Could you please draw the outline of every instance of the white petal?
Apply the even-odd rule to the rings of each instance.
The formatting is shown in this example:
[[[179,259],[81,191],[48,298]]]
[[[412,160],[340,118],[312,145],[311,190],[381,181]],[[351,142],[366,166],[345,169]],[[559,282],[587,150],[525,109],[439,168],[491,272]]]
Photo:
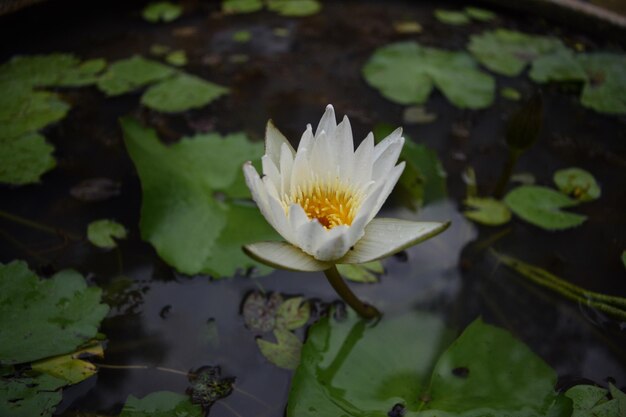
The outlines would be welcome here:
[[[306,181],[311,177],[311,172],[308,155],[309,153],[307,149],[302,149],[297,152],[293,164],[290,182],[290,195],[296,195],[297,187],[301,186]]]
[[[260,262],[275,268],[307,272],[322,271],[331,267],[331,263],[324,262],[317,260],[294,246],[285,242],[258,242],[243,246],[244,252],[252,258]]]
[[[325,231],[325,235],[323,239],[313,255],[316,259],[324,261],[333,261],[341,258],[347,253],[352,244],[348,242],[350,227],[351,226],[341,225]]]
[[[263,174],[269,178],[269,179],[274,185],[279,190],[281,185],[281,180],[279,171],[277,167],[270,157],[269,155],[263,155],[261,159],[262,163]]]
[[[309,221],[309,219],[304,210],[299,204],[290,204],[289,211],[289,220],[292,231],[297,231],[300,227]]]
[[[290,226],[285,210],[281,203],[270,195],[268,195],[268,205],[270,209],[273,220],[273,226],[280,235],[286,240],[290,242],[294,242],[294,233]]]
[[[332,138],[324,131],[317,136],[309,153],[309,162],[311,172],[317,174],[317,179],[332,179],[338,175],[338,170],[337,151],[332,142]]]
[[[320,222],[316,219],[309,220],[294,231],[296,241],[298,246],[305,252],[312,256],[315,256],[315,252],[323,243],[326,236],[326,232],[328,232]]]
[[[269,201],[269,197],[266,190],[265,185],[251,162],[246,162],[243,167],[246,183],[251,192],[252,197],[262,214],[271,226],[276,229],[276,224]]]
[[[389,135],[376,145],[375,149],[374,160],[378,159],[381,154],[385,151],[390,144],[398,140],[402,135],[402,128],[399,127],[395,130]]]
[[[362,184],[370,181],[372,176],[372,171],[374,156],[374,137],[371,131],[361,143],[355,152],[354,157],[354,164],[352,176],[353,182]]]
[[[322,131],[325,131],[328,136],[332,136],[334,134],[336,127],[336,121],[335,114],[333,106],[329,104],[326,108],[325,112],[320,121],[316,130],[315,135],[315,139],[320,135]]]
[[[347,254],[340,260],[337,263],[347,264],[368,262],[383,258],[391,255],[436,235],[442,232],[448,227],[450,223],[428,222],[416,222],[397,219],[379,218],[371,221],[365,228],[365,234]]]
[[[372,175],[372,179],[378,181],[378,180],[387,178],[390,170],[395,166],[398,159],[404,143],[404,137],[399,137],[390,142],[386,149],[374,160]]]
[[[265,142],[265,154],[269,156],[278,169],[280,166],[280,157],[282,145],[286,144],[292,155],[295,154],[295,151],[289,142],[286,138],[275,126],[271,120],[269,120],[266,127]]]
[[[291,178],[293,165],[294,156],[286,145],[283,145],[281,148],[280,169],[280,189],[279,189],[281,197],[288,193],[290,189]]]
[[[383,187],[382,191],[377,202],[375,206],[372,210],[370,220],[378,213],[394,188],[400,177],[405,167],[405,160],[392,169],[390,173],[386,177],[385,183]]]
[[[308,123],[306,129],[301,138],[298,147],[298,152],[302,149],[311,149],[312,144],[314,139],[314,136],[312,130],[312,126]]]
[[[335,133],[335,142],[333,148],[338,157],[336,160],[339,166],[339,174],[340,178],[350,179],[353,172],[354,158],[354,148],[352,130],[348,117],[344,116],[343,120],[337,127]]]

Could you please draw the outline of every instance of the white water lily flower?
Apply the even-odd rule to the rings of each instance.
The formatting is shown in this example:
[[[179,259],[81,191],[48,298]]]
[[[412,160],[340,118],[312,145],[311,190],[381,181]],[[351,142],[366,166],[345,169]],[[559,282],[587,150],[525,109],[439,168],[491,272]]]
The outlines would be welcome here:
[[[265,154],[262,158],[263,178],[249,162],[244,165],[245,179],[254,199],[265,218],[287,242],[260,242],[243,246],[246,253],[257,260],[278,268],[305,271],[321,271],[338,264],[364,263],[385,257],[440,233],[447,228],[448,223],[407,221],[398,219],[374,218],[391,192],[403,171],[405,162],[397,163],[404,141],[400,127],[375,146],[373,134],[369,134],[355,151],[350,123],[347,117],[337,126],[333,107],[328,105],[314,134],[310,124],[303,134],[296,152],[287,140],[270,121],[267,126]]]

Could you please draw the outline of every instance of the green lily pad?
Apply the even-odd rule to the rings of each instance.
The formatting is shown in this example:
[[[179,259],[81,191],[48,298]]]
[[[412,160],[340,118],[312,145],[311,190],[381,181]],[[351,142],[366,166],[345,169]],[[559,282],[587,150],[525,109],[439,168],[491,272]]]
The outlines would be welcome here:
[[[236,32],[235,32],[232,37],[233,41],[241,43],[245,43],[250,41],[252,38],[252,36],[250,32],[246,30],[241,30]]]
[[[142,127],[137,121],[124,117],[121,122],[127,148],[139,174],[143,190],[140,227],[142,238],[153,245],[161,258],[181,272],[188,274],[208,273],[216,277],[229,276],[252,267],[257,268],[257,273],[266,273],[270,270],[247,257],[240,248],[245,244],[266,240],[280,240],[279,236],[265,220],[254,203],[240,200],[249,196],[245,186],[241,167],[245,161],[257,159],[263,152],[263,143],[252,143],[240,132],[223,137],[218,134],[198,135],[168,146],[161,143],[153,130]]]
[[[529,223],[547,230],[561,230],[579,226],[586,220],[586,216],[562,211],[558,209],[576,206],[578,201],[571,199],[563,194],[549,188],[540,186],[520,186],[507,194],[504,199],[505,204],[518,216]]]
[[[519,101],[522,97],[521,93],[517,90],[512,88],[506,87],[501,89],[500,94],[503,98],[514,101]]]
[[[451,10],[439,9],[434,10],[434,15],[436,19],[443,23],[451,25],[467,25],[470,21],[470,17],[466,14],[464,12]]]
[[[29,87],[18,83],[0,82],[0,140],[16,138],[26,134],[34,132],[65,117],[70,108],[69,104],[59,98],[57,94],[41,91],[34,91]]]
[[[16,56],[0,67],[0,83],[6,81],[23,84],[30,87],[78,87],[93,84],[98,80],[99,74],[106,66],[106,61],[102,59],[93,59],[82,62],[79,58],[71,54],[55,53],[46,55]]]
[[[193,405],[187,396],[167,391],[158,391],[150,394],[141,399],[135,397],[130,394],[123,408],[119,417],[171,417],[175,416],[188,417],[203,417],[204,413],[199,405]]]
[[[573,51],[564,49],[559,50],[552,54],[544,55],[533,61],[529,76],[532,80],[539,83],[571,81],[587,81],[587,75]]]
[[[523,417],[554,416],[568,417],[572,414],[569,400],[555,394],[556,373],[526,347],[504,330],[485,324],[479,319],[472,323],[448,349],[439,356],[449,337],[440,319],[421,313],[383,320],[373,326],[352,316],[340,323],[326,317],[310,328],[308,338],[303,348],[301,362],[293,379],[287,410],[287,417],[306,417],[339,415],[348,417],[401,415],[407,417],[459,417],[500,416]]]
[[[97,84],[99,89],[109,96],[115,96],[130,92],[147,85],[171,76],[175,73],[174,69],[158,62],[146,59],[140,56],[135,56],[115,62],[109,66],[108,70],[100,77]]]
[[[612,398],[616,400],[617,400],[619,409],[620,416],[622,416],[626,415],[626,393],[623,392],[616,387],[611,383],[609,383],[609,390]]]
[[[573,167],[556,171],[553,178],[556,185],[561,192],[571,196],[575,199],[581,201],[591,201],[599,198],[601,194],[601,191],[593,175],[587,171],[580,168]]]
[[[263,4],[262,0],[222,0],[222,11],[229,14],[244,13],[250,13],[258,11],[263,8]]]
[[[310,317],[310,303],[303,299],[303,297],[294,297],[286,300],[280,305],[276,313],[276,328],[280,328],[288,330],[295,330],[305,325],[308,321]]]
[[[624,415],[620,407],[620,399],[613,395],[613,399],[610,400],[606,397],[609,391],[603,388],[590,385],[578,385],[569,389],[564,395],[571,399],[573,404],[573,412],[572,417],[620,417]],[[625,396],[620,391],[613,387],[610,393]]]
[[[156,23],[160,21],[165,22],[170,22],[180,17],[182,13],[183,9],[181,5],[166,1],[161,1],[148,4],[143,10],[142,15],[145,20],[149,22]]]
[[[60,388],[67,384],[65,381],[48,375],[41,375],[34,377],[27,377],[15,379],[6,379],[0,378],[0,415],[14,417],[51,417],[57,405],[62,399]]]
[[[127,231],[124,226],[112,220],[106,219],[102,219],[89,223],[87,231],[87,237],[90,242],[97,247],[110,249],[117,246],[116,239],[125,239],[127,235]]]
[[[374,274],[380,274],[384,273],[384,269],[380,261],[374,261],[364,264],[342,264],[336,265],[339,273],[344,278],[353,282],[370,283],[378,282],[378,277]]]
[[[9,184],[20,185],[39,182],[41,175],[53,169],[56,165],[56,161],[52,155],[54,147],[46,142],[42,135],[35,133],[30,133],[23,136],[11,139],[0,140],[0,182]]]
[[[321,5],[319,1],[315,0],[267,0],[267,6],[269,10],[278,13],[279,15],[286,16],[299,17],[311,15],[318,13],[321,9]]]
[[[176,66],[184,66],[188,63],[186,52],[183,50],[176,50],[171,52],[166,55],[165,60],[168,64]]]
[[[427,112],[423,106],[413,106],[405,108],[403,115],[403,119],[404,123],[409,124],[426,124],[434,122],[437,118],[437,114]]]
[[[91,356],[104,357],[103,346],[99,342],[94,341],[72,353],[45,359],[32,363],[31,368],[35,371],[47,374],[63,380],[68,384],[76,384],[96,374],[97,370],[96,366],[84,359]]]
[[[581,104],[586,107],[590,108],[602,113],[619,114],[626,114],[626,74],[624,70],[626,66],[626,55],[622,54],[608,53],[596,53],[592,54],[582,54],[576,57],[586,73],[588,77],[588,81],[583,88],[581,96]]]
[[[83,277],[75,271],[69,270],[61,271],[49,279],[41,280],[29,269],[25,262],[16,261],[4,265],[0,264],[0,364],[18,364],[72,352],[81,345],[96,336],[99,324],[109,311],[108,305],[100,304],[101,290],[93,287],[88,288]]]
[[[464,8],[465,13],[470,17],[475,20],[482,21],[490,21],[495,19],[496,15],[495,13],[485,9],[474,7],[469,6]]]
[[[559,39],[551,37],[530,35],[505,29],[497,29],[493,31],[486,31],[479,35],[471,36],[468,49],[478,61],[489,69],[499,74],[510,76],[518,76],[528,64],[542,56],[567,49]]]
[[[624,250],[621,255],[621,259],[622,263],[626,269],[626,250]]]
[[[302,347],[302,343],[295,334],[283,328],[277,328],[273,330],[276,340],[276,344],[260,338],[256,340],[258,346],[262,354],[272,363],[280,368],[289,369],[295,369],[298,365],[300,361],[300,356]]]
[[[178,112],[182,112],[194,108],[202,107],[228,92],[227,88],[212,83],[188,74],[179,74],[174,77],[163,81],[149,88],[142,96],[141,101],[144,105],[158,111],[171,113]]]
[[[476,109],[488,107],[493,101],[495,88],[494,78],[479,70],[475,61],[466,52],[456,52],[426,47],[414,42],[402,42],[385,46],[376,50],[361,71],[370,86],[378,89],[383,96],[399,104],[423,104],[428,98],[434,87],[438,88],[451,103],[458,107]]]
[[[470,197],[465,200],[464,203],[467,207],[474,209],[474,210],[463,211],[464,216],[471,220],[484,225],[493,226],[497,226],[508,223],[511,218],[511,212],[505,204],[498,200],[491,198]]]

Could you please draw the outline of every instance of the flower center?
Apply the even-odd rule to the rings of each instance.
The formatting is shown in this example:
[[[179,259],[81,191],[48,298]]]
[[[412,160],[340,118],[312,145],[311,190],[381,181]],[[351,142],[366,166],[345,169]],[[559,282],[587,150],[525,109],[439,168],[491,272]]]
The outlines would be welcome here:
[[[331,229],[336,226],[343,225],[351,225],[355,217],[362,200],[361,195],[350,187],[338,181],[334,181],[329,183],[317,182],[307,184],[302,187],[297,187],[295,195],[288,199],[292,203],[297,203],[303,208],[309,219],[316,219],[327,229]]]

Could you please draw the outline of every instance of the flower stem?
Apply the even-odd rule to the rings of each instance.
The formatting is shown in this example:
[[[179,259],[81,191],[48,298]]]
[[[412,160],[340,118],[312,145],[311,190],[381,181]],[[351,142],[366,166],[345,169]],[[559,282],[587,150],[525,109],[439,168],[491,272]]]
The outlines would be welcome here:
[[[366,319],[370,319],[381,316],[381,313],[374,307],[366,304],[357,298],[344,281],[337,269],[335,265],[325,270],[324,273],[332,287],[349,306],[353,309],[362,317]]]

